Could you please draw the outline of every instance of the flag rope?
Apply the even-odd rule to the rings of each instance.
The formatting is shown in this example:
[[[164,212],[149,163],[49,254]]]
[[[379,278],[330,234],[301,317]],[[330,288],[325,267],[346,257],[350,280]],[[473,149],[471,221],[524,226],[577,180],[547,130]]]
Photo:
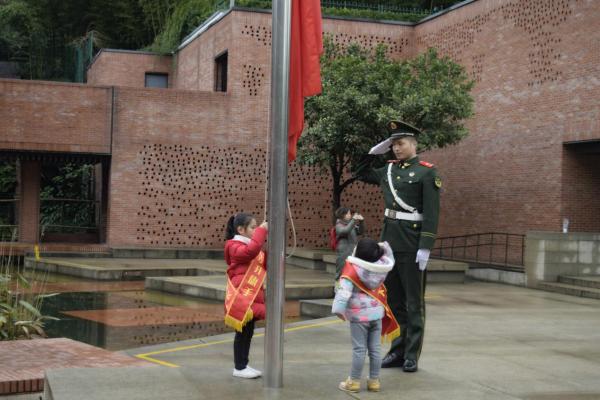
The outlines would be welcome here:
[[[264,197],[263,216],[263,220],[266,221],[267,219],[267,203],[268,179],[269,171],[268,167],[269,153],[269,149],[270,135],[267,135],[266,149],[265,166],[265,178],[266,176],[264,187]],[[292,251],[285,257],[288,259],[293,256],[297,248],[297,236],[293,217],[289,200],[289,197],[286,196],[287,207],[288,215],[290,220],[292,231],[293,243]]]

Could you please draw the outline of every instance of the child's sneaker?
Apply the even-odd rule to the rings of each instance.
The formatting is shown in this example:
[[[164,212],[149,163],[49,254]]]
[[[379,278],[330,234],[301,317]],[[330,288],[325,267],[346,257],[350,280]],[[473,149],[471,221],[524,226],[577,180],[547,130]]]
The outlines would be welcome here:
[[[380,381],[377,377],[376,379],[368,379],[367,382],[367,387],[368,391],[377,392],[381,391],[380,390]]]
[[[261,371],[254,368],[248,365],[247,365],[246,369],[248,369],[256,373],[257,375],[258,373],[258,377],[262,376],[262,372]]]
[[[348,377],[345,381],[341,382],[340,382],[339,386],[338,386],[340,390],[353,393],[358,393],[360,390],[360,381],[351,379],[351,377]]]
[[[248,379],[252,379],[257,378],[261,376],[260,372],[247,367],[242,370],[234,369],[233,370],[233,376],[236,377]]]

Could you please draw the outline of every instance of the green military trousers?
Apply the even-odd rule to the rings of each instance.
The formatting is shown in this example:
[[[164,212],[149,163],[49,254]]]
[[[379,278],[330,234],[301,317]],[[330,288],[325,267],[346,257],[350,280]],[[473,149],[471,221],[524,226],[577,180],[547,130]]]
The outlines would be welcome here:
[[[394,252],[395,264],[392,270],[388,274],[385,281],[388,303],[401,328],[401,336],[393,341],[389,352],[398,354],[404,359],[418,360],[420,355],[423,342],[425,323],[425,302],[424,297],[426,282],[426,271],[420,271],[416,262],[416,252]]]

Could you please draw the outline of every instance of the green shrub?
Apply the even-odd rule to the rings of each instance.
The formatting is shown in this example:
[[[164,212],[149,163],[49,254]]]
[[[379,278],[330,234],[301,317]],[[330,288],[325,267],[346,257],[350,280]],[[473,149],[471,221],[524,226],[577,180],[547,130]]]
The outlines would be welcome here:
[[[12,248],[9,248],[8,254],[0,257],[0,341],[22,339],[29,339],[37,337],[46,337],[43,324],[48,320],[56,320],[58,318],[42,315],[40,311],[44,299],[56,294],[34,294],[30,282],[23,274],[18,262],[12,255]],[[42,290],[46,281],[45,276],[39,277],[34,275],[31,279],[41,283]]]

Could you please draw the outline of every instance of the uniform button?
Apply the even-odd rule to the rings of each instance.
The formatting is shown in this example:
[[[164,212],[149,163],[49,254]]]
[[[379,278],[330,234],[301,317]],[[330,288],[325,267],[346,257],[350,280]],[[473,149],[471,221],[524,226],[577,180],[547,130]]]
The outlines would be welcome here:
[[[417,224],[413,224],[413,228],[417,228]]]
[[[396,179],[399,180],[400,178],[400,176],[397,176]]]

